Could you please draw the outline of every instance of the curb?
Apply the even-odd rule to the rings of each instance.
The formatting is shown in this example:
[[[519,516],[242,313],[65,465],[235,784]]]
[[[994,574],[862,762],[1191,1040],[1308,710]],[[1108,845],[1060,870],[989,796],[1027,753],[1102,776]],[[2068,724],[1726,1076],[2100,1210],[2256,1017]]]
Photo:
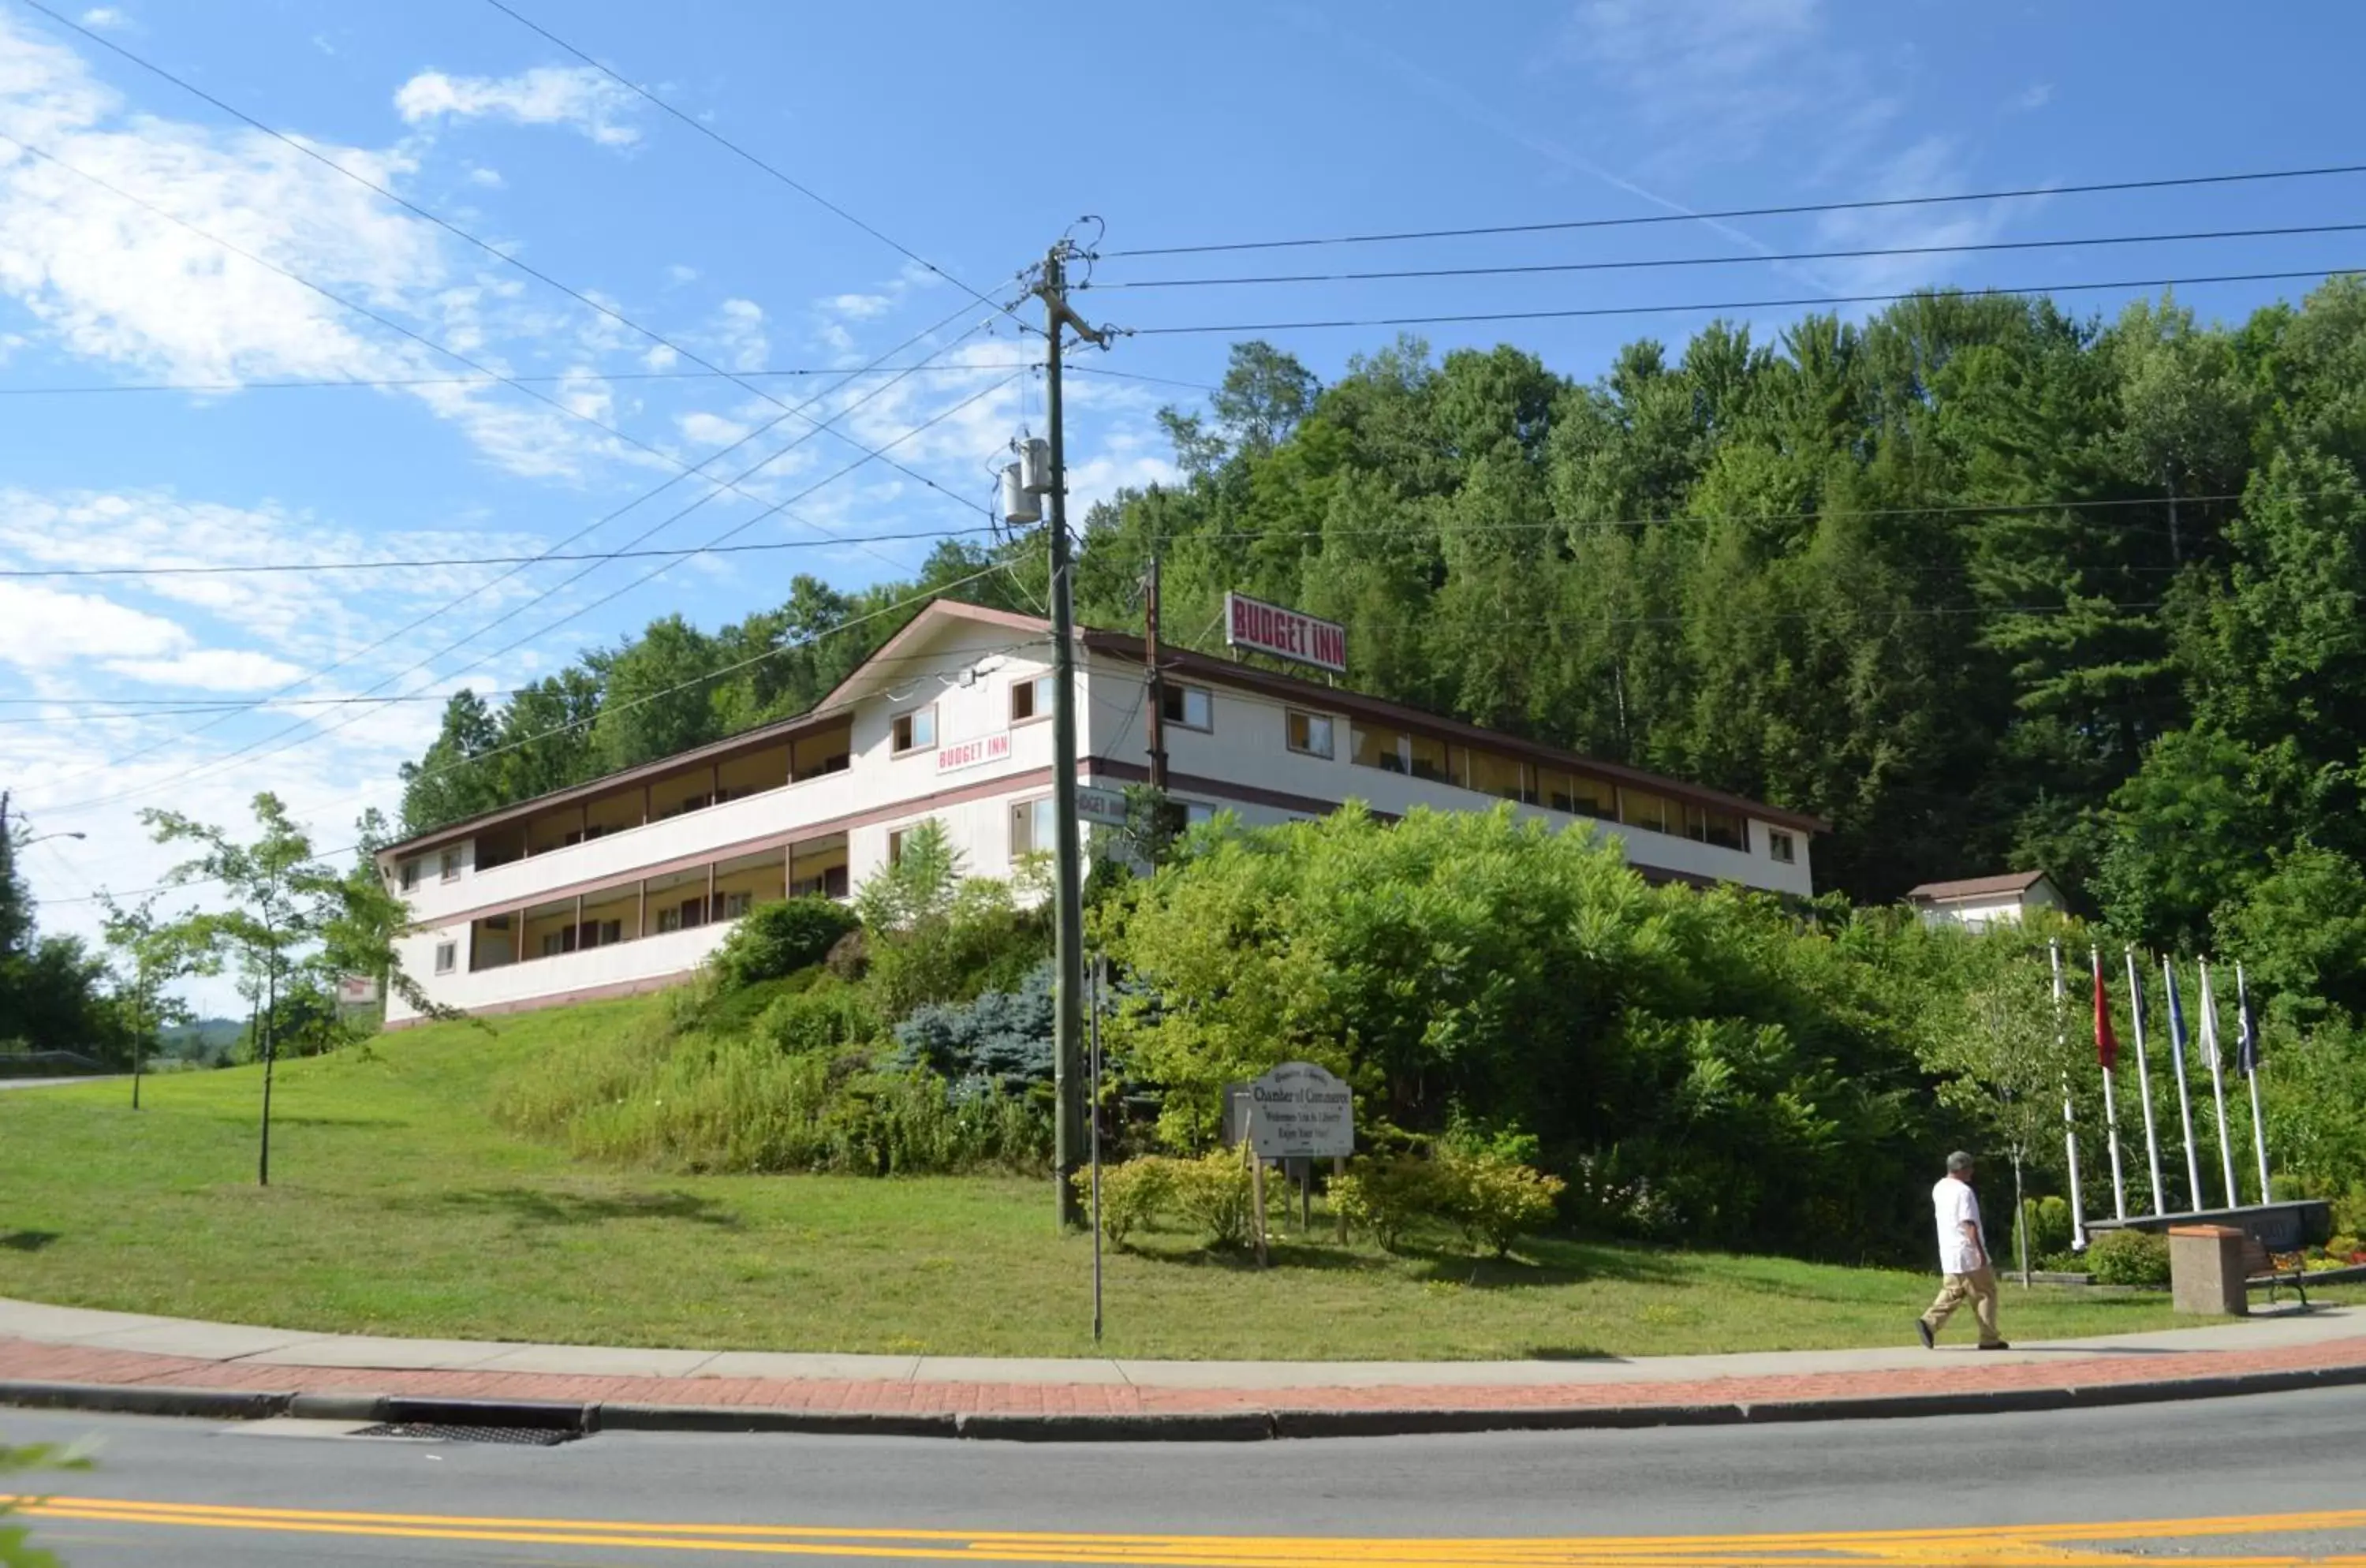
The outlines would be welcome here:
[[[546,1430],[891,1437],[1022,1442],[1243,1442],[1281,1439],[1706,1427],[2034,1413],[2212,1399],[2366,1385],[2366,1364],[2097,1385],[1741,1403],[1490,1408],[1259,1409],[1207,1413],[877,1413],[627,1403],[578,1404],[14,1381],[0,1381],[0,1405],[224,1420],[256,1420],[284,1416],[327,1420],[512,1427]]]

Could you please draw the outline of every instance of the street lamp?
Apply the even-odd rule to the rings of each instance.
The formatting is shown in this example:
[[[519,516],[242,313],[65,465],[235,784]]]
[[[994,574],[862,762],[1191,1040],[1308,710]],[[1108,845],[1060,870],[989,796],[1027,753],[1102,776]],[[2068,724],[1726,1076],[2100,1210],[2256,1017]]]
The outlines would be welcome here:
[[[54,832],[38,835],[23,840],[20,847],[28,847],[55,839],[62,838],[82,840],[86,839],[86,833],[79,830],[62,830]]]

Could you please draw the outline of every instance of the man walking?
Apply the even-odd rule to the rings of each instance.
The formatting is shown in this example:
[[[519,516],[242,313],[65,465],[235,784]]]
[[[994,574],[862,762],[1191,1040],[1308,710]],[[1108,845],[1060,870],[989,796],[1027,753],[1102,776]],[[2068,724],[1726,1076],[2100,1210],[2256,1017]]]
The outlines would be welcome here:
[[[1935,1348],[1935,1336],[1967,1296],[1972,1299],[1979,1334],[1978,1348],[1995,1350],[2010,1348],[1998,1330],[1998,1284],[1985,1241],[1977,1198],[1970,1184],[1975,1163],[1970,1154],[1959,1150],[1947,1156],[1947,1174],[1932,1189],[1943,1287],[1932,1305],[1917,1321],[1917,1330],[1925,1348]]]

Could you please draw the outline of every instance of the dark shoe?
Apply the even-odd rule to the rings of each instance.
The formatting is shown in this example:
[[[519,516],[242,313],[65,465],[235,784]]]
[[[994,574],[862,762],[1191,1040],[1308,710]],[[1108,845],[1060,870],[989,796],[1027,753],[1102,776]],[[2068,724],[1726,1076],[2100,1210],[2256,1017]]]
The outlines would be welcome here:
[[[2010,1342],[2000,1339],[1998,1340],[1980,1343],[1977,1348],[1981,1350],[2005,1350],[2011,1348]]]
[[[1935,1337],[1933,1329],[1926,1320],[1919,1317],[1915,1320],[1915,1325],[1921,1342],[1926,1349],[1935,1349]]]

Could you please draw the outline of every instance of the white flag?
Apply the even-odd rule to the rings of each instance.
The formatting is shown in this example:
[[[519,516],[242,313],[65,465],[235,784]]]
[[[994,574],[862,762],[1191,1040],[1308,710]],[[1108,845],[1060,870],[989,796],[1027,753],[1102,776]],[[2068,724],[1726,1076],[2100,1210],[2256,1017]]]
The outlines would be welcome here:
[[[2205,964],[2200,971],[2200,1044],[2205,1065],[2214,1072],[2220,1068],[2220,1060],[2215,1006],[2209,972]]]

